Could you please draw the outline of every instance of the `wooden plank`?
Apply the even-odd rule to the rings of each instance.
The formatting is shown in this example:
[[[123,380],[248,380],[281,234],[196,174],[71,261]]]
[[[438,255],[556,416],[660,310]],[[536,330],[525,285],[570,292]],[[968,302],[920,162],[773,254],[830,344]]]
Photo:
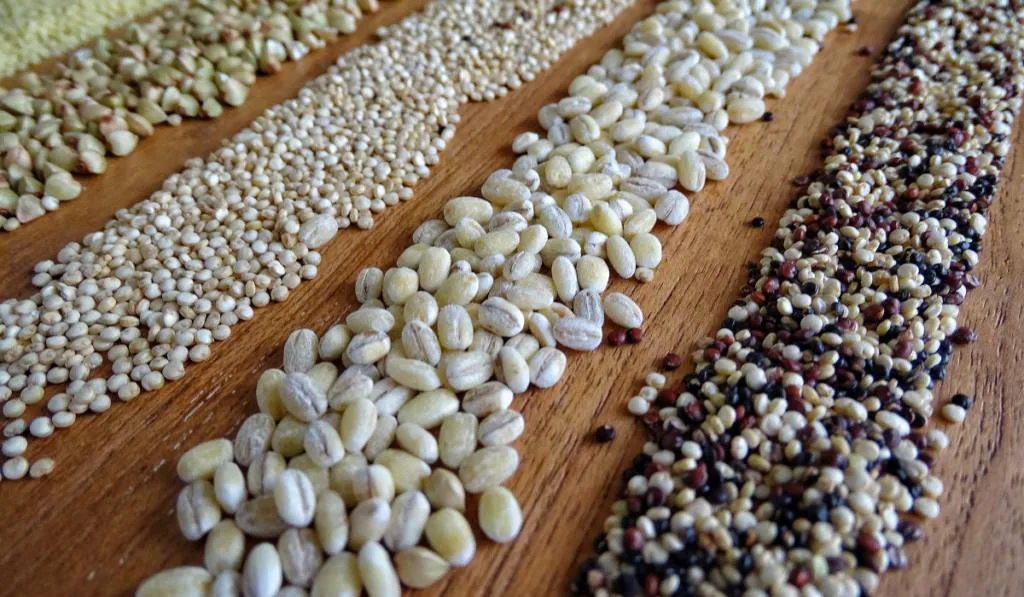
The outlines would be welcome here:
[[[372,232],[343,231],[325,252],[321,276],[297,289],[286,303],[260,310],[254,322],[237,326],[231,339],[215,347],[211,361],[190,367],[186,379],[97,417],[88,417],[31,449],[57,458],[58,470],[45,481],[0,484],[0,595],[129,595],[143,578],[164,567],[201,562],[201,545],[186,543],[177,530],[172,508],[180,485],[173,472],[179,453],[196,442],[233,433],[245,415],[255,409],[253,395],[259,372],[280,362],[283,339],[298,325],[322,330],[353,308],[352,281],[361,266],[392,264],[418,222],[438,214],[446,198],[475,191],[490,171],[511,164],[510,142],[517,133],[534,127],[536,109],[562,94],[570,81],[655,5],[653,0],[641,0],[616,22],[574,49],[549,73],[501,101],[467,106],[456,137],[431,178],[420,185],[414,200],[385,212]],[[690,219],[676,230],[661,230],[667,256],[653,283],[640,287],[619,282],[614,285],[633,294],[648,313],[648,335],[642,344],[571,357],[568,378],[554,390],[531,393],[517,400],[529,424],[518,444],[524,462],[510,485],[523,504],[526,522],[522,536],[508,547],[482,541],[477,559],[425,594],[563,595],[576,563],[586,555],[621,484],[619,473],[642,444],[642,431],[623,407],[643,376],[669,349],[685,354],[722,318],[745,278],[745,263],[768,244],[776,221],[794,195],[788,179],[820,164],[816,145],[866,83],[872,59],[854,54],[861,45],[880,50],[892,35],[910,1],[861,2],[854,5],[861,26],[857,34],[834,33],[813,65],[791,85],[788,98],[772,103],[775,121],[745,126],[734,133],[729,155],[734,176],[694,197]],[[977,328],[980,342],[956,353],[948,381],[939,387],[939,399],[960,390],[979,397],[964,426],[951,430],[952,446],[941,458],[937,469],[947,486],[941,519],[925,525],[930,538],[909,548],[912,569],[885,578],[882,595],[1017,595],[1024,573],[1024,501],[1021,497],[1024,406],[1014,393],[1024,383],[1021,285],[1024,278],[1024,236],[1015,223],[1024,220],[1024,206],[1011,200],[1012,189],[1024,184],[1024,161],[1014,158],[1007,167],[979,271],[984,284],[964,303],[963,320]],[[268,106],[294,94],[303,81],[320,72],[345,50],[369,39],[373,28],[423,5],[418,1],[388,4],[380,14],[361,23],[359,32],[257,84],[249,103],[213,123],[199,122],[161,131],[130,157],[114,161],[108,174],[88,181],[84,196],[16,233],[0,235],[0,296],[28,296],[31,265],[102,225],[114,212],[145,197],[190,157],[204,155]],[[597,445],[590,434],[601,423],[615,424],[620,436],[613,444]],[[755,215],[765,216],[771,225],[758,231],[746,224]]]

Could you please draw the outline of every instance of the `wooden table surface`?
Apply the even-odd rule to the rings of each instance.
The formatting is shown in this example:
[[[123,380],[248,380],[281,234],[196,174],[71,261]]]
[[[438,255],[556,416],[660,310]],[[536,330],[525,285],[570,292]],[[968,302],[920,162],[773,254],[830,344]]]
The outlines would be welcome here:
[[[321,331],[353,309],[352,283],[360,267],[392,265],[419,221],[439,214],[446,198],[476,192],[490,171],[511,164],[510,142],[518,132],[534,128],[537,109],[564,94],[568,83],[655,5],[654,0],[641,0],[611,25],[567,54],[554,70],[499,102],[466,106],[457,134],[431,178],[418,186],[414,200],[385,212],[371,232],[345,230],[326,248],[319,278],[297,289],[286,303],[259,310],[254,322],[237,326],[229,340],[214,347],[212,360],[190,367],[185,379],[98,416],[85,416],[72,428],[30,445],[31,456],[54,456],[58,469],[45,480],[0,483],[0,596],[129,595],[143,578],[165,567],[201,563],[201,544],[189,544],[179,533],[172,509],[181,485],[174,472],[178,455],[199,441],[232,435],[245,416],[255,410],[255,387],[260,371],[280,364],[282,344],[291,330],[302,325]],[[688,355],[701,337],[714,330],[744,282],[745,263],[769,243],[776,222],[795,193],[788,180],[820,165],[818,143],[865,84],[873,59],[855,55],[855,49],[869,45],[875,56],[892,35],[910,1],[860,1],[854,5],[861,28],[855,33],[833,33],[811,67],[790,86],[788,97],[770,104],[776,120],[731,131],[731,178],[693,197],[690,219],[674,230],[660,230],[667,255],[652,284],[616,283],[614,287],[632,293],[649,315],[644,343],[572,357],[566,379],[556,388],[517,398],[528,425],[517,445],[523,461],[510,485],[524,507],[525,527],[517,542],[503,547],[481,540],[477,559],[425,593],[433,595],[563,595],[577,563],[586,556],[621,485],[620,472],[642,445],[642,429],[624,409],[643,376],[669,349]],[[938,388],[939,401],[960,390],[978,396],[964,426],[948,430],[953,441],[936,468],[946,487],[941,518],[926,525],[927,539],[909,548],[911,569],[885,577],[880,594],[921,596],[1020,595],[1024,589],[1024,467],[1024,401],[1014,397],[1024,383],[1022,288],[1024,261],[1023,204],[1012,197],[1024,184],[1024,160],[1018,150],[1006,167],[978,271],[983,283],[964,304],[962,320],[978,330],[979,342],[955,353],[949,379]],[[195,122],[176,129],[163,128],[130,157],[114,160],[107,174],[86,181],[83,195],[57,212],[0,239],[0,297],[28,296],[32,264],[55,255],[61,246],[99,228],[117,210],[144,198],[189,157],[203,156],[265,108],[289,96],[349,48],[372,39],[372,30],[422,6],[423,0],[389,3],[353,35],[258,83],[249,102],[215,122]],[[591,431],[604,422],[617,426],[619,438],[612,444],[597,445]],[[759,214],[770,224],[759,231],[746,224]],[[1016,146],[1024,145],[1019,126]]]

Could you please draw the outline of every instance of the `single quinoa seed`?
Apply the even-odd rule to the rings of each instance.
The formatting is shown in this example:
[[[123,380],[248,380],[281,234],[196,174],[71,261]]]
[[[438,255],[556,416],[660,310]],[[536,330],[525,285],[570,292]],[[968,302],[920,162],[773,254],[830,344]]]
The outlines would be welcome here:
[[[597,428],[595,432],[595,438],[598,443],[608,443],[615,439],[616,435],[616,431],[613,426],[606,424]]]
[[[977,339],[977,335],[973,328],[962,326],[956,329],[950,338],[953,343],[960,345],[964,345],[974,343]]]
[[[608,344],[614,347],[620,346],[626,343],[627,339],[626,331],[620,329],[616,329],[609,332],[607,339]]]
[[[751,226],[755,228],[762,228],[766,223],[766,219],[760,216],[756,216],[751,221]]]
[[[626,332],[625,336],[626,342],[633,344],[637,344],[642,341],[644,336],[644,332],[642,328],[631,328]]]
[[[966,410],[972,406],[973,402],[971,398],[965,394],[961,393],[957,393],[952,397],[950,401],[954,404]]]
[[[668,353],[663,359],[662,364],[662,368],[667,371],[673,371],[679,368],[683,363],[683,358],[679,355],[675,353]]]

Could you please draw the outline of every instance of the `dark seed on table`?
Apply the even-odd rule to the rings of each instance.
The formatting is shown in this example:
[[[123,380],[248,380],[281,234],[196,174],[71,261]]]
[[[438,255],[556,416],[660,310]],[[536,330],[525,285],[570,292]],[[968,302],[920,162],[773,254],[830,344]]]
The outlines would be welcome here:
[[[626,341],[626,331],[619,329],[611,331],[608,335],[608,343],[612,346],[619,346],[623,345]]]
[[[761,117],[761,120],[765,122],[770,122],[774,120],[774,113],[770,111],[766,111]]]
[[[683,364],[683,360],[681,356],[675,353],[668,353],[664,358],[662,364],[663,369],[667,371],[673,371],[679,368]]]
[[[977,340],[977,334],[973,329],[965,326],[961,326],[954,331],[950,338],[953,343],[960,345],[970,344]]]
[[[762,228],[766,222],[764,218],[760,216],[756,216],[751,221],[751,225],[756,228]]]
[[[966,410],[972,406],[973,402],[970,397],[965,394],[961,393],[957,393],[951,398],[951,402],[956,405]]]
[[[630,328],[626,333],[626,341],[632,344],[636,344],[642,341],[644,336],[644,332],[642,328]]]
[[[595,435],[596,441],[599,443],[608,443],[615,439],[616,435],[616,431],[613,426],[605,424],[601,426],[596,430]]]

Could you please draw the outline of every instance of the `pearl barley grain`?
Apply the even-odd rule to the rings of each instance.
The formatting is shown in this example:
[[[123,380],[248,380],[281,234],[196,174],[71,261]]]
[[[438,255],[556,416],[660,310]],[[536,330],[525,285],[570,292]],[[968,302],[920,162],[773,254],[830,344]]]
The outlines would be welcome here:
[[[519,533],[522,526],[522,514],[518,502],[510,491],[503,487],[494,487],[486,491],[481,495],[478,513],[480,526],[487,537],[498,543],[506,543],[512,541]]]

